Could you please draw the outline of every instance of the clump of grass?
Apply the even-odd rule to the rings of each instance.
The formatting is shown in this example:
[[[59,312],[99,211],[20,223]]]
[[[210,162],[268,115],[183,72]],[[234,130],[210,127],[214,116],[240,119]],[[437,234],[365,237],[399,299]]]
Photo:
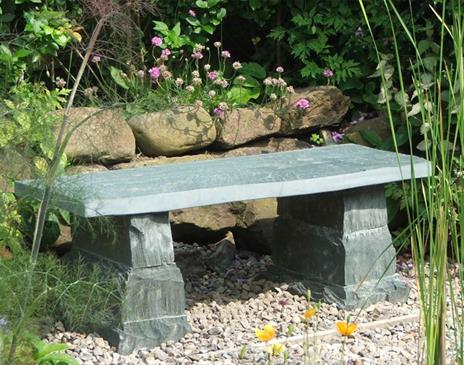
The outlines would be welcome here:
[[[7,321],[8,332],[14,331],[14,325],[22,318],[22,326],[29,330],[21,332],[19,344],[28,333],[41,333],[47,330],[47,326],[54,321],[63,321],[70,330],[95,330],[114,321],[114,313],[120,302],[119,295],[119,282],[116,274],[112,274],[111,271],[105,272],[97,265],[78,261],[73,265],[66,265],[51,253],[39,254],[37,264],[31,273],[29,263],[30,255],[27,251],[14,255],[13,259],[0,261],[0,317]],[[29,289],[32,300],[25,307],[23,300]],[[24,356],[24,351],[19,346],[17,356]],[[32,278],[29,283],[28,278]]]
[[[414,150],[413,122],[411,116],[418,115],[424,140],[422,144],[426,157],[431,163],[431,176],[422,182],[412,180],[410,190],[404,192],[408,197],[409,234],[417,276],[425,350],[425,361],[429,364],[445,364],[447,360],[447,332],[453,337],[456,350],[455,361],[461,365],[464,360],[464,335],[463,330],[464,310],[460,302],[464,293],[464,273],[462,269],[464,257],[464,192],[462,188],[464,165],[462,150],[464,143],[464,106],[462,95],[464,88],[464,53],[463,49],[464,19],[462,0],[443,0],[438,8],[430,6],[430,17],[438,22],[440,30],[439,53],[432,71],[429,61],[421,52],[414,27],[408,27],[391,0],[383,0],[392,25],[392,35],[401,94],[407,96],[403,98],[401,106],[409,136],[409,149]],[[400,63],[400,51],[394,33],[399,31],[405,32],[414,48],[416,56],[408,66]],[[387,99],[387,111],[393,133],[394,127],[390,103]],[[359,0],[367,23],[374,38],[362,0]],[[393,21],[397,17],[402,29],[394,29]],[[449,259],[453,260],[457,270],[452,273]],[[384,93],[389,92],[383,74]],[[412,74],[411,79],[406,78],[406,70]],[[411,13],[415,8],[410,0]],[[396,139],[394,147],[398,150]]]

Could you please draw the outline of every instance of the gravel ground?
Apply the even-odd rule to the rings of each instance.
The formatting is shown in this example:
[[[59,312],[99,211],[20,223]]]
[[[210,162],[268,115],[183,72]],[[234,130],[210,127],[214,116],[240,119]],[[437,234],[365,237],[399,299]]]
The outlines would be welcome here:
[[[140,351],[129,356],[121,356],[96,334],[85,334],[65,332],[62,324],[57,323],[53,332],[46,337],[48,341],[68,343],[71,347],[69,353],[85,364],[117,365],[152,364],[266,364],[265,352],[255,337],[255,330],[270,322],[279,330],[277,338],[285,341],[289,354],[288,364],[303,364],[303,350],[302,341],[295,341],[295,336],[301,336],[305,330],[302,314],[308,306],[305,297],[290,294],[285,284],[255,279],[271,262],[269,256],[258,256],[245,252],[237,252],[229,268],[220,272],[207,269],[207,260],[213,248],[176,244],[176,256],[194,257],[197,265],[188,264],[189,271],[184,273],[187,302],[187,315],[193,331],[177,342],[170,341],[154,349]],[[419,350],[418,320],[411,320],[400,323],[365,329],[361,329],[348,339],[336,334],[309,340],[309,356],[312,364],[405,364],[420,363]],[[411,289],[407,303],[395,303],[381,302],[359,311],[347,312],[329,304],[322,304],[316,317],[312,319],[309,334],[334,329],[336,321],[344,320],[349,313],[360,325],[418,313],[417,292],[415,285],[412,266],[410,260],[400,259],[397,264],[398,270]],[[245,345],[248,350],[243,360],[239,360],[239,352]],[[274,363],[284,363],[281,356]],[[290,329],[291,335],[287,338]]]

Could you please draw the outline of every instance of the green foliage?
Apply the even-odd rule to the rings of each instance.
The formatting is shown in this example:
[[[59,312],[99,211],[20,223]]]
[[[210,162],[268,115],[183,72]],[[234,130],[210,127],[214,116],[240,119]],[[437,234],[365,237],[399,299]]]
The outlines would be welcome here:
[[[75,32],[73,22],[66,17],[65,12],[52,10],[45,5],[39,8],[27,11],[23,11],[21,21],[15,17],[12,13],[2,15],[3,23],[0,19],[0,29],[3,25],[5,33],[17,23],[22,27],[11,39],[0,37],[0,69],[2,76],[0,83],[0,95],[19,82],[23,79],[28,79],[32,77],[34,72],[41,73],[44,66],[51,57],[56,57],[59,50],[67,47],[73,40],[77,41],[81,41],[81,35],[77,32]],[[10,11],[15,11],[13,7]]]
[[[69,345],[60,343],[47,343],[42,340],[31,332],[25,332],[21,337],[16,355],[14,359],[14,363],[24,365],[28,364],[41,365],[79,365],[79,362],[73,357],[65,353],[66,350],[70,348]],[[0,363],[3,364],[3,358],[8,356],[7,352],[11,344],[11,335],[0,328]]]
[[[50,114],[64,103],[68,90],[62,89],[49,91],[44,85],[37,84],[22,83],[11,90],[10,98],[0,102],[0,152],[6,163],[14,164],[12,172],[14,176],[10,176],[3,170],[1,179],[7,191],[11,191],[13,179],[18,177],[27,178],[42,175],[51,156],[54,147],[53,124],[57,121]],[[25,222],[33,223],[24,213],[32,210],[33,203],[22,203],[17,201],[11,193],[3,192],[0,196],[0,247],[7,247],[15,253],[23,243],[23,238],[28,236],[27,231],[33,230],[33,224],[26,229]],[[47,234],[52,242],[53,230],[56,237],[56,214],[50,213],[47,224]],[[65,159],[63,159],[62,167],[65,165]],[[10,160],[9,155],[15,157]]]
[[[464,358],[463,331],[455,325],[463,322],[462,304],[459,300],[463,294],[464,273],[461,269],[463,264],[464,240],[463,232],[464,222],[464,191],[462,187],[462,174],[464,166],[462,151],[464,144],[464,104],[461,99],[464,88],[463,50],[464,12],[462,1],[436,1],[440,4],[431,17],[440,30],[438,50],[433,41],[424,41],[417,36],[418,28],[412,27],[402,17],[393,1],[386,1],[383,8],[388,16],[400,22],[400,26],[391,28],[395,66],[399,74],[398,91],[394,90],[395,82],[391,82],[392,69],[387,66],[382,55],[378,52],[379,71],[384,89],[381,101],[385,100],[390,124],[395,127],[396,103],[404,116],[408,146],[415,146],[417,142],[414,131],[419,123],[424,155],[430,162],[430,177],[422,180],[412,179],[409,187],[405,187],[403,194],[408,200],[406,205],[409,223],[406,233],[411,244],[418,287],[422,322],[421,331],[424,335],[424,347],[422,356],[427,364],[444,364],[450,361],[462,364]],[[398,43],[396,34],[406,34],[414,50],[411,63],[403,63],[402,44]],[[452,354],[447,349],[450,341],[456,346]],[[364,17],[369,21],[369,17],[363,7]],[[395,139],[395,149],[401,148]],[[434,27],[428,27],[427,32]]]
[[[157,4],[166,16],[166,21],[154,21],[154,29],[158,34],[163,36],[167,47],[175,51],[183,47],[188,46],[192,49],[195,44],[204,44],[208,42],[210,36],[214,33],[216,29],[222,22],[227,12],[223,6],[224,0],[198,0],[194,2],[172,2],[168,1]]]
[[[69,345],[60,343],[46,343],[33,335],[31,334],[27,336],[29,341],[33,348],[33,358],[37,363],[39,365],[79,365],[79,362],[73,357],[63,352],[68,349],[69,349]]]
[[[0,285],[0,317],[6,317],[12,326],[24,315],[29,328],[34,328],[44,318],[51,318],[62,321],[71,329],[93,331],[116,320],[114,316],[116,306],[120,304],[119,289],[119,284],[116,273],[109,269],[105,270],[94,264],[87,264],[82,261],[76,262],[73,266],[62,263],[52,254],[44,253],[39,255],[39,261],[32,274],[32,301],[27,308],[23,308],[23,299],[28,289],[27,284],[30,271],[30,254],[26,251],[16,253],[11,260],[0,260],[0,274],[2,278]]]
[[[0,192],[0,249],[5,249],[7,248],[13,252],[13,254],[21,250],[22,238],[21,230],[20,230],[22,223],[22,218],[19,213],[16,199],[12,193]]]
[[[315,145],[319,146],[324,144],[324,140],[320,134],[318,133],[312,133],[309,140],[310,143]]]
[[[10,98],[0,102],[0,148],[7,146],[15,146],[32,149],[36,152],[38,157],[45,158],[51,157],[54,141],[52,130],[53,124],[56,123],[56,118],[49,113],[62,107],[66,100],[68,93],[68,89],[61,89],[49,90],[42,84],[37,84],[21,83],[20,85],[11,89]]]
[[[258,99],[262,93],[262,81],[266,76],[266,70],[261,66],[259,64],[250,62],[251,63],[244,63],[238,71],[239,74],[243,76],[243,79],[239,78],[234,78],[232,85],[233,85],[228,92],[227,96],[231,103],[239,105],[247,104],[249,101]]]
[[[326,81],[323,75],[324,69],[328,68],[335,72],[330,81],[348,94],[355,105],[365,107],[367,103],[371,107],[377,108],[377,97],[381,88],[379,79],[367,79],[373,73],[377,62],[375,50],[357,1],[318,0],[314,1],[294,0],[286,1],[244,0],[228,4],[227,9],[229,14],[239,20],[229,23],[229,27],[239,27],[245,25],[249,31],[240,33],[240,39],[236,39],[233,33],[226,37],[238,42],[248,37],[254,44],[254,52],[250,58],[259,63],[272,68],[279,64],[287,70],[286,77],[292,85],[324,84]],[[428,2],[416,3],[414,12],[410,14],[409,1],[400,1],[397,8],[405,23],[411,26],[414,22],[417,40],[421,47],[421,51],[429,52],[437,49],[439,25],[428,20],[433,15]],[[366,7],[381,52],[387,53],[392,43],[388,14],[375,2],[369,2]],[[405,32],[399,32],[396,36],[401,50],[402,62],[406,65],[405,72],[411,73],[413,69],[408,67],[410,59],[414,59],[414,51]],[[394,25],[399,25],[399,20],[393,19]],[[435,58],[430,58],[430,67],[433,63]],[[449,8],[447,14],[453,14]],[[395,74],[395,82],[399,75]],[[254,43],[257,38],[260,42]]]

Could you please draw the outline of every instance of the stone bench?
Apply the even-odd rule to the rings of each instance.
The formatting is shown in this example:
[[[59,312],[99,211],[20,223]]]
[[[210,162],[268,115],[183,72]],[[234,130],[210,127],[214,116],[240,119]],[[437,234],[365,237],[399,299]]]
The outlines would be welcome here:
[[[124,271],[125,291],[121,309],[119,325],[108,334],[116,342],[120,353],[126,354],[143,347],[153,347],[165,341],[180,339],[190,329],[185,313],[185,299],[183,278],[175,262],[168,214],[170,210],[244,200],[278,197],[278,217],[274,226],[274,239],[272,254],[275,270],[280,279],[296,280],[302,286],[311,288],[315,296],[348,307],[355,307],[367,302],[405,299],[408,290],[395,273],[395,254],[387,224],[387,217],[383,185],[387,183],[411,178],[411,162],[413,162],[415,178],[428,176],[429,164],[423,159],[376,150],[356,145],[345,144],[311,149],[105,172],[62,177],[55,184],[52,204],[72,212],[75,216],[84,217],[90,224],[78,224],[73,227],[73,249],[85,255],[110,262]],[[40,184],[29,181],[16,183],[16,193],[20,196],[40,196]],[[111,224],[107,231],[98,228],[97,222],[102,216],[110,218]]]

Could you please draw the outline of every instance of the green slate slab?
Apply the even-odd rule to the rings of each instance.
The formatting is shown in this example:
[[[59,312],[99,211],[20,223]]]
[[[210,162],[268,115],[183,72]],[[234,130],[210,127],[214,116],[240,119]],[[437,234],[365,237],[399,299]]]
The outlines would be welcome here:
[[[53,204],[84,217],[115,215],[128,215],[157,212],[236,201],[275,197],[294,196],[342,190],[411,179],[411,161],[414,166],[414,176],[418,178],[428,176],[430,169],[429,162],[423,159],[406,155],[400,155],[353,144],[345,144],[310,149],[192,162],[86,174],[62,177],[55,182]],[[39,197],[41,189],[40,183],[33,181],[16,182],[15,190],[17,195]]]

